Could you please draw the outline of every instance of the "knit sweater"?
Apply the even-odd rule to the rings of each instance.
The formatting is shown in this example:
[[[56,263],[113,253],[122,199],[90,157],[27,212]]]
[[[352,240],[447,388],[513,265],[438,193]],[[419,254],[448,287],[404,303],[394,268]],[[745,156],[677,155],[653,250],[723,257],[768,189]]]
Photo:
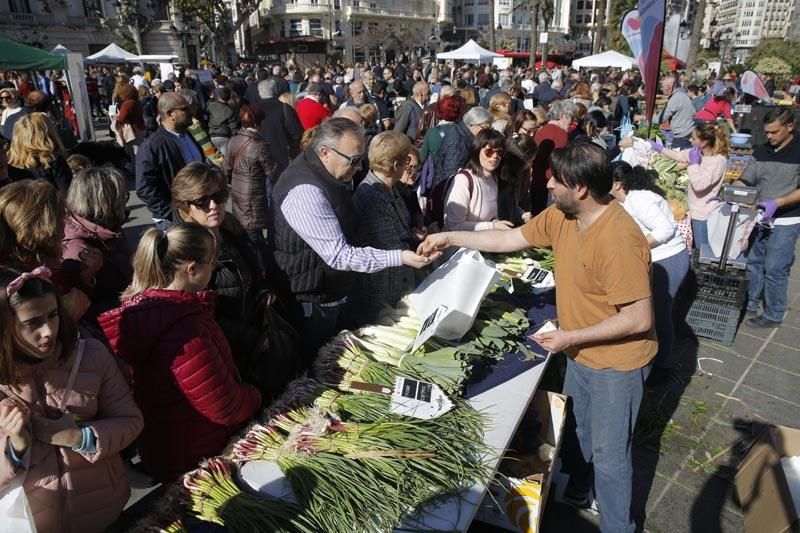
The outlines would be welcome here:
[[[492,229],[492,221],[497,218],[498,196],[498,185],[497,178],[493,175],[486,177],[473,174],[473,181],[472,194],[470,195],[468,177],[463,169],[454,176],[445,206],[444,219],[444,231],[450,231],[457,230],[476,231]]]
[[[715,202],[708,202],[713,198],[717,197],[722,186],[727,160],[724,156],[720,155],[702,157],[700,164],[688,165],[687,170],[689,177],[689,184],[687,197],[690,215],[693,220],[707,220],[711,208]],[[688,163],[689,149],[678,152],[680,155],[679,162]]]

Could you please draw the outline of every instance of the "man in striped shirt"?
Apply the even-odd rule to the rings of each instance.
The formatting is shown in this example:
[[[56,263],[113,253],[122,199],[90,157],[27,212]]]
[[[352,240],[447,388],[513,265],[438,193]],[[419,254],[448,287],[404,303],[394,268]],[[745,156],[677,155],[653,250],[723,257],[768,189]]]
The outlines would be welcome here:
[[[372,273],[391,267],[406,265],[420,268],[429,264],[436,257],[424,257],[409,250],[383,250],[352,245],[357,235],[357,220],[351,197],[351,179],[361,166],[364,154],[364,133],[362,127],[345,118],[332,118],[321,123],[306,151],[292,162],[279,179],[273,191],[274,213],[274,240],[275,258],[280,268],[287,276],[293,293],[303,305],[306,319],[303,333],[307,357],[313,357],[320,346],[337,331],[337,322],[341,308],[354,286],[356,272]]]

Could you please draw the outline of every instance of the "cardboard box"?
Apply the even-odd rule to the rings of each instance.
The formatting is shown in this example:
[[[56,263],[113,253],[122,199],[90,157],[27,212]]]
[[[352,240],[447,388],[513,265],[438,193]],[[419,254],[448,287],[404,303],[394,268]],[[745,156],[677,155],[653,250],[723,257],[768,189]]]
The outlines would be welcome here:
[[[509,449],[506,459],[500,465],[499,474],[492,483],[474,519],[510,531],[521,531],[525,533],[537,533],[547,500],[555,461],[559,454],[566,415],[566,396],[548,391],[537,391],[528,407],[529,417],[521,423]],[[540,444],[546,444],[545,449],[555,458],[551,461],[542,461],[537,450]]]
[[[791,531],[800,531],[800,517],[793,503],[785,475],[781,465],[781,457],[800,456],[800,430],[781,426],[767,427],[742,461],[735,477],[736,485],[744,516],[745,527],[748,532],[757,533],[781,533]]]

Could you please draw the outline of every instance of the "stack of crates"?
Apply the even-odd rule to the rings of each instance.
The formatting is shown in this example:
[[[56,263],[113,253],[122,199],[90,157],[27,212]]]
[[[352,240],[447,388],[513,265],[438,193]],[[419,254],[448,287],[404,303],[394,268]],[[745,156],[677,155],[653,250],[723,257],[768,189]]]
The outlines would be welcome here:
[[[701,264],[693,257],[693,268],[696,279],[696,296],[686,317],[686,322],[696,336],[706,338],[724,345],[729,345],[733,343],[742,313],[746,296],[747,286],[747,279],[746,272],[728,268],[724,272],[720,272],[717,266]]]

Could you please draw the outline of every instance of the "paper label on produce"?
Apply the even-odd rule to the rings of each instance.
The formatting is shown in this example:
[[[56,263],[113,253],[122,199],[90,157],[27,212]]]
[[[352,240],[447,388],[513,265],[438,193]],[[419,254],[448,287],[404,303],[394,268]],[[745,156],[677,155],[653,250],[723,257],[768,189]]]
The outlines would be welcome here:
[[[447,314],[448,307],[444,305],[440,305],[426,318],[422,324],[414,342],[412,346],[411,353],[415,353],[428,339],[432,337],[441,321]]]
[[[395,386],[392,395],[390,407],[390,412],[401,415],[426,420],[436,418],[452,409],[453,405],[442,389],[435,384],[404,377],[398,377],[395,382]]]
[[[549,271],[533,266],[528,268],[524,274],[522,275],[522,279],[535,285],[543,282],[547,277],[550,273]]]

